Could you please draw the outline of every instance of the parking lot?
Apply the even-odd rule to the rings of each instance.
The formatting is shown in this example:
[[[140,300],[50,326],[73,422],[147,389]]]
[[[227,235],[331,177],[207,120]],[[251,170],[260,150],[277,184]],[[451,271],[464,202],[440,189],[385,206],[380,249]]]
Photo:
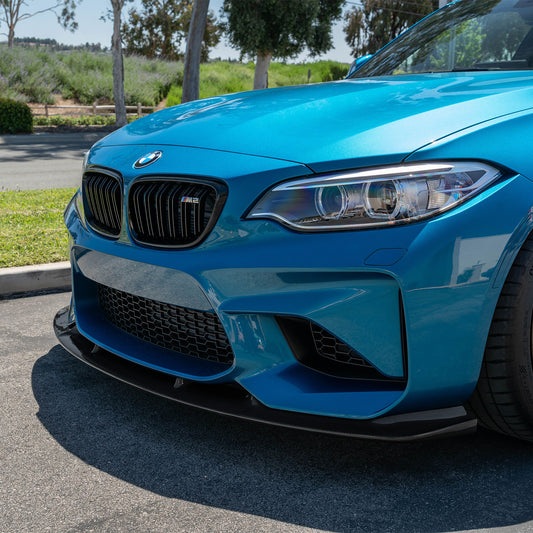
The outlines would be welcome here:
[[[0,377],[2,393],[0,435],[0,528],[1,532],[240,531],[281,531],[440,532],[474,530],[491,531],[533,531],[533,449],[527,444],[482,431],[471,437],[405,444],[391,444],[313,434],[230,419],[172,403],[113,380],[74,359],[57,344],[51,324],[55,311],[69,302],[69,292],[0,301]]]

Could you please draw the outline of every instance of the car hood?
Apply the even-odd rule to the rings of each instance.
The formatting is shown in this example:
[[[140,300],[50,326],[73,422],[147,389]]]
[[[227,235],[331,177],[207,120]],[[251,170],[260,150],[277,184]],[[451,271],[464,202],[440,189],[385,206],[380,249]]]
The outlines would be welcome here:
[[[317,171],[356,166],[366,159],[384,163],[400,161],[413,151],[455,132],[494,118],[524,110],[533,106],[533,75],[527,72],[477,72],[473,73],[433,74],[370,78],[235,94],[211,98],[165,109],[136,121],[100,141],[97,146],[135,145],[159,146],[169,145],[194,147],[280,159],[302,163]]]

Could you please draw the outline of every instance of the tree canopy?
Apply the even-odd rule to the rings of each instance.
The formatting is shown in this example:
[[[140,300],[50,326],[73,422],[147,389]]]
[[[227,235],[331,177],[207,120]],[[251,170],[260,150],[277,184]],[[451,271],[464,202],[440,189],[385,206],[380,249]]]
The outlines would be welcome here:
[[[183,59],[182,45],[187,39],[194,4],[193,0],[143,0],[140,9],[133,8],[129,11],[128,20],[122,25],[122,35],[126,52],[130,54],[139,54],[151,58],[161,58],[169,60]],[[221,32],[212,11],[208,13],[202,48],[202,60],[207,61],[209,50],[218,44]]]
[[[346,35],[345,39],[352,51],[352,56],[357,57],[374,53],[415,23],[438,8],[438,0],[361,0],[362,5],[353,7],[345,16],[344,31]]]
[[[254,90],[268,87],[268,69],[272,58],[293,58],[307,48],[311,55],[317,55],[330,49],[333,45],[331,32],[334,20],[341,17],[344,0],[224,0],[223,8],[226,18],[224,28],[231,45],[240,50],[242,56],[256,57]]]
[[[223,9],[226,16],[225,30],[232,46],[240,50],[242,55],[256,56],[270,54],[274,58],[285,58],[294,57],[307,47],[313,56],[329,50],[332,46],[331,28],[334,20],[340,17],[344,0],[224,0]]]
[[[59,23],[63,25],[66,29],[73,31],[78,28],[74,18],[74,11],[76,7],[76,0],[61,0],[51,1],[46,5],[35,6],[33,11],[31,11],[32,4],[35,3],[31,0],[0,0],[0,22],[7,26],[8,47],[12,48],[14,43],[15,35],[15,29],[18,23],[45,12],[52,12],[56,14]],[[61,14],[57,13],[61,8]],[[25,10],[30,8],[30,12]]]

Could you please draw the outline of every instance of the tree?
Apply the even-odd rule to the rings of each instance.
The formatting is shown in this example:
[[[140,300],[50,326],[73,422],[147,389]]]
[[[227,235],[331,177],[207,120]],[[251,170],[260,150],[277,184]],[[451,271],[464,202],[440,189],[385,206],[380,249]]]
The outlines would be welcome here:
[[[126,52],[130,54],[137,54],[152,58],[164,58],[170,60],[176,59],[176,51],[179,47],[183,36],[183,12],[187,1],[181,0],[143,0],[140,10],[133,8],[129,11],[127,22],[122,25],[122,34]]]
[[[209,0],[195,0],[189,27],[189,32],[185,56],[182,99],[182,103],[199,99],[199,81],[201,54],[202,44],[206,27],[208,14]]]
[[[110,0],[112,7],[113,26],[112,43],[113,73],[113,91],[115,106],[116,126],[121,127],[127,124],[127,118],[124,88],[124,71],[121,36],[121,16],[122,10],[126,2],[131,0]]]
[[[187,37],[193,11],[193,0],[142,0],[142,7],[138,10],[134,8],[129,11],[128,20],[122,25],[122,33],[126,52],[130,54],[139,54],[151,58],[160,58],[170,60],[183,60],[182,43]],[[201,49],[201,60],[206,61],[208,57],[209,49],[217,45],[220,38],[220,31],[213,13],[209,12],[207,16],[206,29]]]
[[[224,0],[223,9],[226,16],[225,30],[232,46],[240,50],[242,55],[248,55],[256,58],[254,81],[254,90],[268,87],[268,70],[272,58],[284,59],[294,57],[307,48],[314,57],[330,49],[333,45],[331,33],[333,21],[341,17],[343,0]]]
[[[76,4],[76,0],[58,0],[47,7],[34,11],[22,11],[22,9],[27,7],[32,0],[0,0],[0,7],[3,9],[0,13],[0,22],[4,23],[7,27],[8,47],[12,48],[14,43],[15,29],[16,25],[20,22],[45,12],[52,12],[56,13],[58,20],[64,27],[73,31],[77,28],[77,24],[73,19],[73,15]],[[57,14],[57,10],[62,8],[61,14]]]
[[[438,0],[362,0],[362,6],[353,7],[345,16],[344,31],[346,35],[345,39],[352,50],[352,56],[357,57],[374,53],[415,23],[433,11],[438,8]]]

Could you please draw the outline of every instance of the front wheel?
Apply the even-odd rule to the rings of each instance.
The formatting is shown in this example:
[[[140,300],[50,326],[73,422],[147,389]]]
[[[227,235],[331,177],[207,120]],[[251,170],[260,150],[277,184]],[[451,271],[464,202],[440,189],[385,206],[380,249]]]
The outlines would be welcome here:
[[[528,238],[519,253],[512,267],[501,292],[490,329],[478,384],[469,402],[469,406],[477,416],[481,426],[522,439],[533,441],[533,232]]]

